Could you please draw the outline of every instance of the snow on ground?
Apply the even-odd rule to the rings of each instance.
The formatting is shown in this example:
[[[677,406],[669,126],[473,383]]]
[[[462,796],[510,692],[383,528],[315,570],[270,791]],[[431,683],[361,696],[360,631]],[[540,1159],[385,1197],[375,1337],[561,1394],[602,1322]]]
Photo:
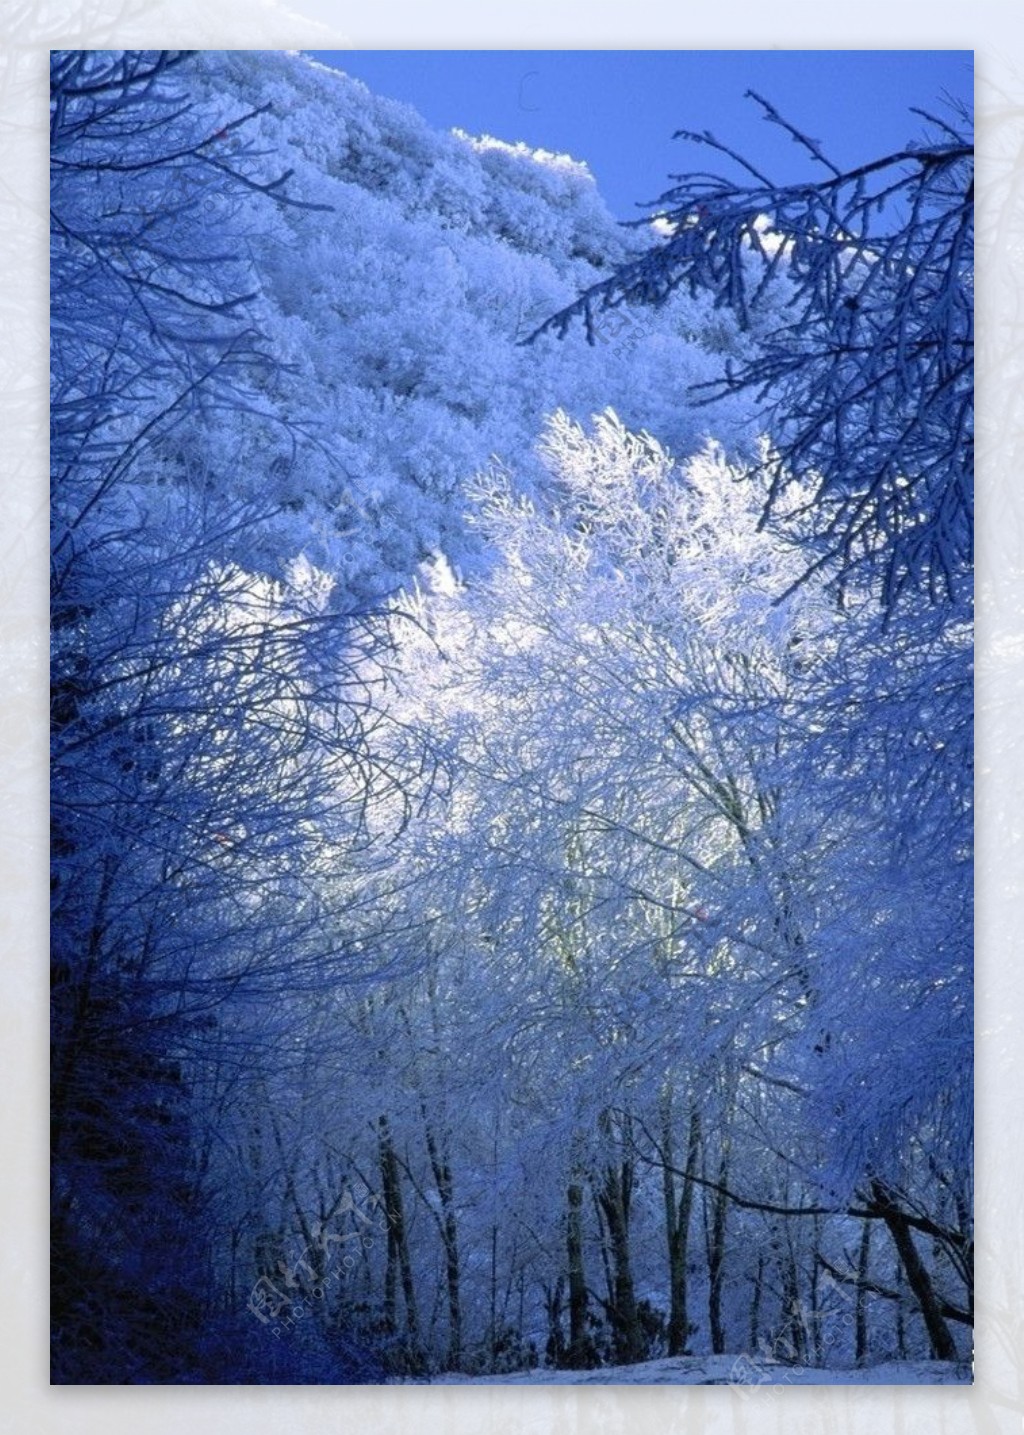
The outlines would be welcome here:
[[[792,1366],[742,1355],[721,1355],[717,1356],[667,1358],[629,1366],[606,1367],[589,1371],[573,1371],[544,1369],[489,1376],[450,1374],[434,1376],[429,1383],[442,1384],[549,1385],[560,1384],[667,1384],[730,1385],[743,1389],[754,1386],[867,1384],[872,1385],[909,1385],[972,1384],[971,1364],[934,1361],[892,1361],[860,1369]]]

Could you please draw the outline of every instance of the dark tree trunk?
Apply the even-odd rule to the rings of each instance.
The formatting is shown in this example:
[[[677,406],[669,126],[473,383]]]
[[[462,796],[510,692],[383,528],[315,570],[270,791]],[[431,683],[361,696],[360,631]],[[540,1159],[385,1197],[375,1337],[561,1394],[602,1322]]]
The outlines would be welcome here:
[[[607,1223],[613,1270],[613,1298],[611,1311],[615,1357],[618,1363],[631,1364],[641,1361],[646,1353],[640,1325],[631,1266],[630,1245],[630,1201],[633,1175],[631,1162],[623,1162],[607,1169],[599,1199]]]
[[[810,1279],[810,1332],[814,1363],[820,1368],[824,1362],[824,1352],[822,1322],[822,1315],[819,1298],[820,1272],[821,1268],[818,1258],[821,1240],[821,1224],[819,1219],[814,1217],[814,1243]]]
[[[872,1194],[875,1204],[880,1211],[898,1252],[908,1283],[920,1309],[936,1359],[952,1361],[957,1360],[957,1350],[943,1315],[930,1278],[918,1252],[905,1214],[900,1210],[883,1183],[875,1180],[872,1184]]]
[[[858,1367],[867,1363],[869,1355],[866,1296],[867,1292],[865,1287],[869,1274],[871,1222],[866,1219],[862,1225],[862,1230],[858,1253],[856,1298],[855,1296],[855,1361]]]
[[[907,1359],[906,1335],[903,1298],[896,1301],[895,1316],[895,1330],[897,1353],[901,1360]],[[894,1275],[894,1286],[898,1292],[902,1292],[904,1284],[904,1277],[902,1264],[897,1257]]]
[[[663,1185],[669,1270],[670,1308],[667,1332],[667,1350],[669,1357],[684,1354],[689,1330],[687,1303],[687,1271],[688,1241],[694,1189],[693,1177],[696,1173],[700,1142],[700,1124],[698,1111],[693,1110],[690,1119],[686,1165],[682,1188],[677,1200],[673,1167],[672,1141],[671,1098],[667,1096],[663,1132],[665,1162],[663,1169]]]
[[[637,1363],[645,1357],[646,1349],[640,1322],[631,1267],[630,1236],[631,1201],[634,1183],[633,1161],[624,1158],[606,1163],[601,1183],[597,1193],[598,1205],[605,1218],[611,1255],[611,1289],[609,1306],[616,1362],[628,1364]],[[613,1126],[610,1113],[603,1113],[600,1123],[602,1133],[610,1147],[613,1140]],[[622,1148],[628,1150],[629,1124],[627,1116]]]
[[[424,1112],[425,1136],[429,1159],[441,1206],[441,1234],[444,1249],[449,1322],[449,1344],[446,1363],[449,1369],[456,1370],[461,1366],[461,1341],[462,1337],[460,1260],[458,1246],[458,1230],[451,1168],[446,1155],[442,1150],[431,1123]]]
[[[726,1228],[728,1201],[723,1188],[713,1192],[710,1229],[708,1244],[709,1294],[709,1322],[713,1354],[723,1354],[726,1348],[726,1340],[722,1316],[722,1295],[724,1275]],[[725,1144],[719,1163],[717,1181],[720,1187],[726,1188],[728,1178],[728,1144]]]
[[[749,1338],[749,1348],[752,1353],[758,1350],[761,1305],[762,1301],[764,1268],[764,1257],[759,1253],[757,1263],[757,1273],[753,1283],[754,1288],[751,1303]]]
[[[800,1364],[806,1363],[807,1352],[806,1335],[800,1296],[799,1274],[790,1236],[787,1232],[787,1244],[783,1274],[783,1292],[787,1339],[783,1348],[792,1360]]]
[[[546,1345],[546,1353],[550,1364],[555,1368],[564,1368],[566,1361],[566,1351],[564,1334],[562,1326],[563,1278],[560,1274],[553,1286],[543,1285],[545,1309],[548,1325],[548,1337]]]
[[[397,1331],[397,1310],[396,1287],[400,1278],[405,1312],[405,1325],[409,1354],[415,1366],[420,1360],[420,1333],[399,1168],[386,1115],[379,1119],[379,1150],[383,1200],[387,1223],[387,1256],[385,1274],[384,1312],[387,1329],[392,1332]]]
[[[577,1180],[569,1185],[567,1192],[567,1250],[569,1293],[569,1313],[570,1329],[566,1363],[569,1368],[587,1368],[592,1362],[587,1327],[588,1300],[584,1266],[582,1212],[584,1192],[582,1186]]]

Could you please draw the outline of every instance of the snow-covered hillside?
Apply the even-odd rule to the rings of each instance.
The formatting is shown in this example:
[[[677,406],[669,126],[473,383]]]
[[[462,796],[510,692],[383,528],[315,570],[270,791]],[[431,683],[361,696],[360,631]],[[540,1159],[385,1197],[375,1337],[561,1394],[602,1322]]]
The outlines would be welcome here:
[[[646,429],[682,457],[709,432],[734,443],[748,436],[739,404],[713,414],[693,407],[686,387],[712,375],[723,350],[739,343],[735,321],[689,298],[675,299],[662,310],[609,315],[593,347],[578,333],[524,347],[521,342],[551,313],[651,241],[646,233],[621,227],[607,212],[585,163],[501,140],[435,132],[409,106],[372,95],[362,83],[296,55],[234,52],[202,56],[197,71],[216,115],[270,106],[257,120],[224,135],[225,157],[261,151],[268,181],[291,169],[288,193],[325,211],[254,204],[249,247],[262,299],[262,322],[278,356],[295,367],[275,399],[279,412],[305,436],[296,462],[287,431],[257,433],[248,419],[233,468],[240,486],[257,502],[271,491],[282,508],[259,562],[276,575],[284,558],[300,552],[340,577],[339,595],[371,600],[407,582],[424,559],[438,551],[463,572],[480,556],[464,525],[464,484],[493,459],[515,465],[521,482],[530,483],[530,452],[547,415],[559,407],[581,422],[611,406],[630,429]]]

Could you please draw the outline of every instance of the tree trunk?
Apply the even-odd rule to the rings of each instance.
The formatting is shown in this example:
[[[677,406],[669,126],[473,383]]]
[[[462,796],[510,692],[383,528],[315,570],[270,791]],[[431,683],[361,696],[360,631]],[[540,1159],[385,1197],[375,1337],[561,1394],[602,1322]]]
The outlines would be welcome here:
[[[816,1216],[813,1221],[814,1241],[810,1277],[810,1307],[809,1324],[814,1363],[819,1369],[824,1363],[824,1352],[822,1320],[819,1297],[820,1274],[821,1268],[818,1258],[821,1242],[821,1221]]]
[[[895,1330],[897,1354],[901,1360],[907,1360],[906,1334],[904,1312],[904,1303],[902,1297],[896,1302],[895,1315]],[[894,1276],[894,1285],[897,1292],[902,1292],[904,1281],[902,1262],[897,1258]]]
[[[598,1194],[598,1203],[607,1224],[612,1263],[612,1274],[610,1308],[615,1358],[619,1363],[632,1364],[642,1360],[646,1352],[640,1324],[631,1265],[630,1240],[630,1217],[634,1178],[633,1162],[625,1158],[605,1164],[603,1178]],[[608,1113],[604,1113],[600,1122],[602,1133],[610,1145],[612,1138],[612,1122]]]
[[[713,1192],[711,1224],[708,1244],[709,1294],[709,1322],[713,1354],[725,1353],[726,1341],[721,1310],[725,1255],[726,1222],[728,1203],[724,1190],[728,1179],[728,1141],[726,1140],[719,1163],[717,1181],[721,1189]]]
[[[442,1210],[441,1230],[445,1261],[449,1324],[449,1345],[446,1361],[448,1369],[457,1370],[461,1367],[461,1346],[462,1334],[460,1268],[457,1221],[451,1168],[446,1155],[442,1151],[431,1124],[424,1110],[425,1136],[429,1159]]]
[[[606,1169],[600,1200],[608,1228],[613,1270],[613,1302],[611,1311],[616,1362],[627,1364],[637,1363],[644,1358],[645,1348],[640,1325],[631,1266],[629,1225],[632,1178],[632,1163],[624,1162]]]
[[[551,1365],[556,1369],[565,1367],[565,1344],[561,1320],[563,1291],[563,1278],[559,1274],[553,1287],[545,1284],[543,1288],[545,1309],[548,1325],[548,1338],[546,1344],[546,1355]]]
[[[673,1167],[671,1094],[667,1094],[665,1102],[663,1132],[665,1163],[663,1167],[663,1185],[669,1270],[670,1308],[667,1332],[667,1352],[670,1357],[684,1354],[689,1328],[687,1305],[687,1269],[688,1241],[694,1186],[692,1178],[696,1173],[700,1142],[700,1120],[696,1108],[691,1112],[686,1165],[682,1188],[677,1201]]]
[[[498,1290],[498,1226],[492,1223],[491,1229],[490,1254],[490,1299],[489,1320],[491,1365],[493,1370],[497,1357],[497,1312]]]
[[[757,1272],[754,1282],[754,1289],[751,1304],[749,1339],[749,1349],[751,1353],[758,1350],[760,1315],[763,1289],[764,1259],[763,1255],[759,1254],[757,1262]]]
[[[957,1360],[957,1350],[941,1311],[931,1280],[918,1252],[905,1216],[888,1193],[887,1189],[880,1181],[873,1181],[872,1195],[896,1246],[908,1283],[920,1309],[936,1359],[952,1361]]]
[[[869,1272],[871,1221],[865,1220],[862,1225],[862,1231],[858,1254],[856,1295],[855,1300],[855,1363],[859,1366],[866,1364],[869,1356],[866,1297],[867,1293],[865,1287]]]
[[[787,1358],[799,1364],[805,1364],[807,1357],[806,1329],[804,1322],[800,1293],[799,1272],[793,1247],[791,1232],[787,1226],[785,1252],[780,1258],[782,1263],[783,1307],[786,1320],[785,1327],[785,1339],[780,1347],[780,1352]]]
[[[438,1223],[444,1250],[449,1327],[449,1344],[445,1363],[448,1369],[457,1370],[461,1367],[462,1353],[461,1276],[458,1243],[458,1223],[451,1166],[448,1154],[448,1119],[442,1102],[440,1129],[432,1121],[425,1088],[417,1072],[416,1082],[429,1162],[441,1209]],[[436,975],[431,973],[428,983],[429,1010],[436,1048],[440,1050],[445,1046],[438,1015]],[[414,1053],[416,1045],[411,1022],[404,1008],[399,1009]]]
[[[574,1180],[567,1189],[567,1258],[568,1264],[570,1329],[566,1363],[569,1368],[586,1368],[591,1364],[589,1339],[586,1326],[588,1301],[583,1254],[583,1233],[582,1222],[583,1186]]]
[[[386,1328],[392,1333],[397,1330],[397,1310],[396,1287],[400,1278],[405,1312],[405,1328],[410,1357],[415,1366],[421,1359],[419,1322],[398,1163],[391,1138],[387,1116],[379,1118],[379,1149],[383,1200],[387,1223],[387,1257],[386,1261],[384,1311]]]

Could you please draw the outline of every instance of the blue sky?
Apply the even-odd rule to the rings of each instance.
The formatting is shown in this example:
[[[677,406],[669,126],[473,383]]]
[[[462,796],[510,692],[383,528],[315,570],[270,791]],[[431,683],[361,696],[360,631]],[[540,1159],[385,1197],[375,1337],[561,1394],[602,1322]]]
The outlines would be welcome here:
[[[433,127],[462,129],[569,153],[588,162],[613,213],[621,219],[638,215],[637,202],[655,200],[669,185],[669,173],[707,167],[709,152],[670,137],[677,129],[709,130],[781,182],[807,176],[807,161],[792,140],[764,121],[744,91],[754,88],[825,147],[827,154],[844,167],[892,150],[921,134],[922,120],[908,112],[912,105],[944,114],[943,94],[971,104],[973,93],[973,53],[963,51],[311,51],[317,59],[360,78],[377,93],[412,103]]]

